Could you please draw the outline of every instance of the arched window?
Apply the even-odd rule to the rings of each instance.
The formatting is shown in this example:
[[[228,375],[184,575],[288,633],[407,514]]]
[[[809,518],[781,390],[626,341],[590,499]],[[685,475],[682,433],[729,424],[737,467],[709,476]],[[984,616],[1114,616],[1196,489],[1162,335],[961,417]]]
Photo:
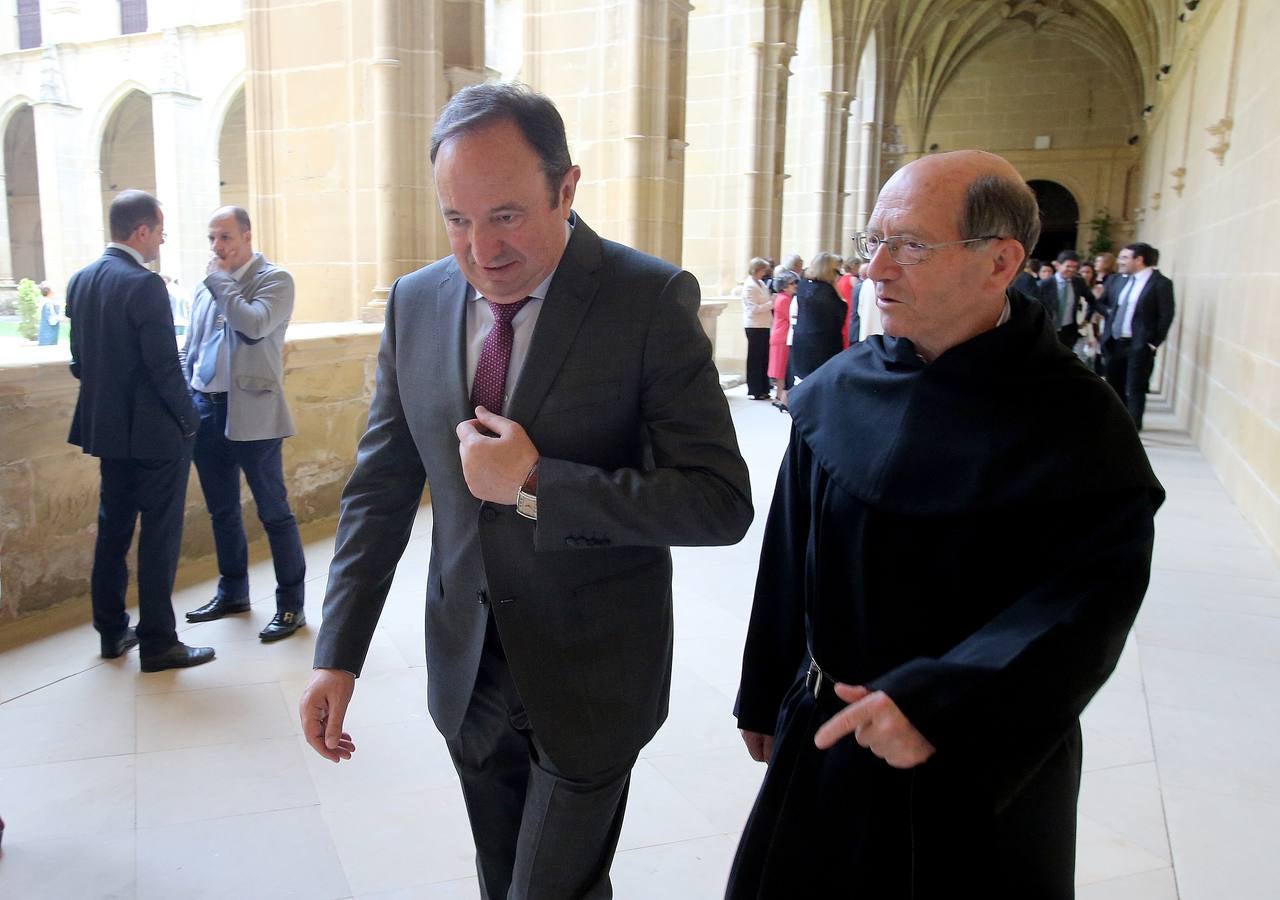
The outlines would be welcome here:
[[[147,5],[145,0],[120,0],[121,26],[121,34],[129,34],[146,32],[148,27]]]
[[[19,41],[19,49],[28,49],[42,46],[42,37],[39,0],[17,0],[17,18]]]

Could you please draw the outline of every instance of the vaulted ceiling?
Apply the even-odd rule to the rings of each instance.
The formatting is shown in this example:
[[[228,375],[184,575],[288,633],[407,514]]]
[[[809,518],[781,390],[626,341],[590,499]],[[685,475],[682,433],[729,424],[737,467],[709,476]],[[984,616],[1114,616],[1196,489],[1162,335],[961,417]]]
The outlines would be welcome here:
[[[766,29],[794,46],[795,26],[803,2],[821,2],[827,5],[834,53],[833,90],[853,91],[858,62],[870,36],[874,33],[886,121],[893,121],[900,112],[926,123],[941,93],[965,63],[996,40],[1013,33],[1041,33],[1071,41],[1090,49],[1128,86],[1130,103],[1135,115],[1148,103],[1157,70],[1171,58],[1179,12],[1185,11],[1185,0],[785,0],[766,4]],[[915,108],[896,110],[904,88],[908,88]]]

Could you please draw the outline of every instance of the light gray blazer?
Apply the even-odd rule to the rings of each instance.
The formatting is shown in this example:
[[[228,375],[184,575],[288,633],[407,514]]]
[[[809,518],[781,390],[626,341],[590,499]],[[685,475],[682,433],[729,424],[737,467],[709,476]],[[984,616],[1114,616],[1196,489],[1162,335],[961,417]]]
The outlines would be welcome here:
[[[426,483],[430,484],[434,520],[425,610],[429,710],[445,737],[457,735],[472,692],[488,617],[492,610],[516,685],[539,741],[560,770],[587,773],[625,761],[649,740],[667,715],[673,643],[670,546],[727,544],[740,540],[752,519],[750,486],[707,339],[698,321],[699,286],[688,272],[597,236],[579,219],[552,280],[507,415],[524,426],[541,455],[537,523],[519,516],[512,505],[480,503],[463,482],[455,427],[472,416],[467,397],[465,338],[466,281],[452,256],[398,279],[389,299],[368,428],[359,445],[355,470],[345,489],[314,664],[359,673]]]
[[[294,434],[294,424],[285,399],[283,351],[286,332],[294,304],[294,282],[288,272],[256,252],[242,279],[238,281],[228,273],[217,271],[209,274],[196,290],[192,308],[186,348],[197,348],[205,340],[211,320],[209,305],[216,303],[226,320],[226,337],[230,354],[230,375],[226,435],[227,439],[243,441],[283,438]],[[193,375],[193,354],[186,352],[183,361],[184,374],[189,385]]]

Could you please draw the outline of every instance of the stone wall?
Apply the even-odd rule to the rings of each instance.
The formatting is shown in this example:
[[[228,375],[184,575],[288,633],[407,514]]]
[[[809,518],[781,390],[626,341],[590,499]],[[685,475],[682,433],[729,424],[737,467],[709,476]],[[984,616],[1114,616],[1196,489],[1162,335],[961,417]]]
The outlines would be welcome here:
[[[1173,58],[1171,76],[1162,83],[1146,140],[1140,236],[1161,250],[1160,269],[1174,279],[1178,312],[1169,343],[1175,408],[1234,499],[1274,551],[1280,552],[1280,268],[1270,247],[1280,229],[1280,121],[1274,110],[1280,79],[1272,38],[1280,27],[1280,5],[1260,0],[1226,0],[1201,6],[1186,25],[1180,50]]]
[[[13,617],[87,595],[96,529],[98,470],[96,461],[65,442],[79,386],[69,372],[64,347],[31,348],[9,353],[0,368],[0,626]],[[285,352],[286,388],[298,433],[283,444],[286,479],[293,509],[300,523],[335,516],[340,494],[353,464],[355,445],[364,429],[374,383],[380,325],[337,324],[291,326]],[[213,554],[209,522],[193,470],[188,490],[182,557],[183,564]],[[246,486],[243,491],[246,525],[251,541],[263,536]]]

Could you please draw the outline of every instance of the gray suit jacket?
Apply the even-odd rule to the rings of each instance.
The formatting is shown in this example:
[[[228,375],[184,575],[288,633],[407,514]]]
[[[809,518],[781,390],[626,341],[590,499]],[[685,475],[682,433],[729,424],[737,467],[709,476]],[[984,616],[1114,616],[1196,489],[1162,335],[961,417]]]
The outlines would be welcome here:
[[[699,289],[691,274],[616,243],[603,241],[579,219],[540,312],[531,346],[506,415],[524,426],[541,455],[537,522],[520,517],[510,505],[480,503],[463,482],[455,427],[469,417],[464,341],[467,282],[451,256],[397,280],[388,303],[375,395],[353,473],[345,491],[314,664],[359,673],[426,482],[430,484],[434,517],[426,600],[428,703],[434,720],[446,738],[457,734],[471,696],[488,616],[492,610],[517,688],[542,746],[562,771],[597,771],[637,753],[666,718],[673,643],[670,545],[722,545],[740,540],[753,518],[748,478],[705,335],[697,320]]]
[[[190,349],[199,347],[207,336],[211,321],[210,306],[216,303],[226,320],[226,336],[230,354],[230,375],[226,435],[228,439],[244,441],[283,438],[294,434],[294,424],[285,399],[283,351],[285,336],[294,304],[294,282],[289,272],[267,260],[262,254],[257,252],[240,282],[221,270],[208,275],[195,293],[183,362],[184,375],[190,385],[194,362]]]

